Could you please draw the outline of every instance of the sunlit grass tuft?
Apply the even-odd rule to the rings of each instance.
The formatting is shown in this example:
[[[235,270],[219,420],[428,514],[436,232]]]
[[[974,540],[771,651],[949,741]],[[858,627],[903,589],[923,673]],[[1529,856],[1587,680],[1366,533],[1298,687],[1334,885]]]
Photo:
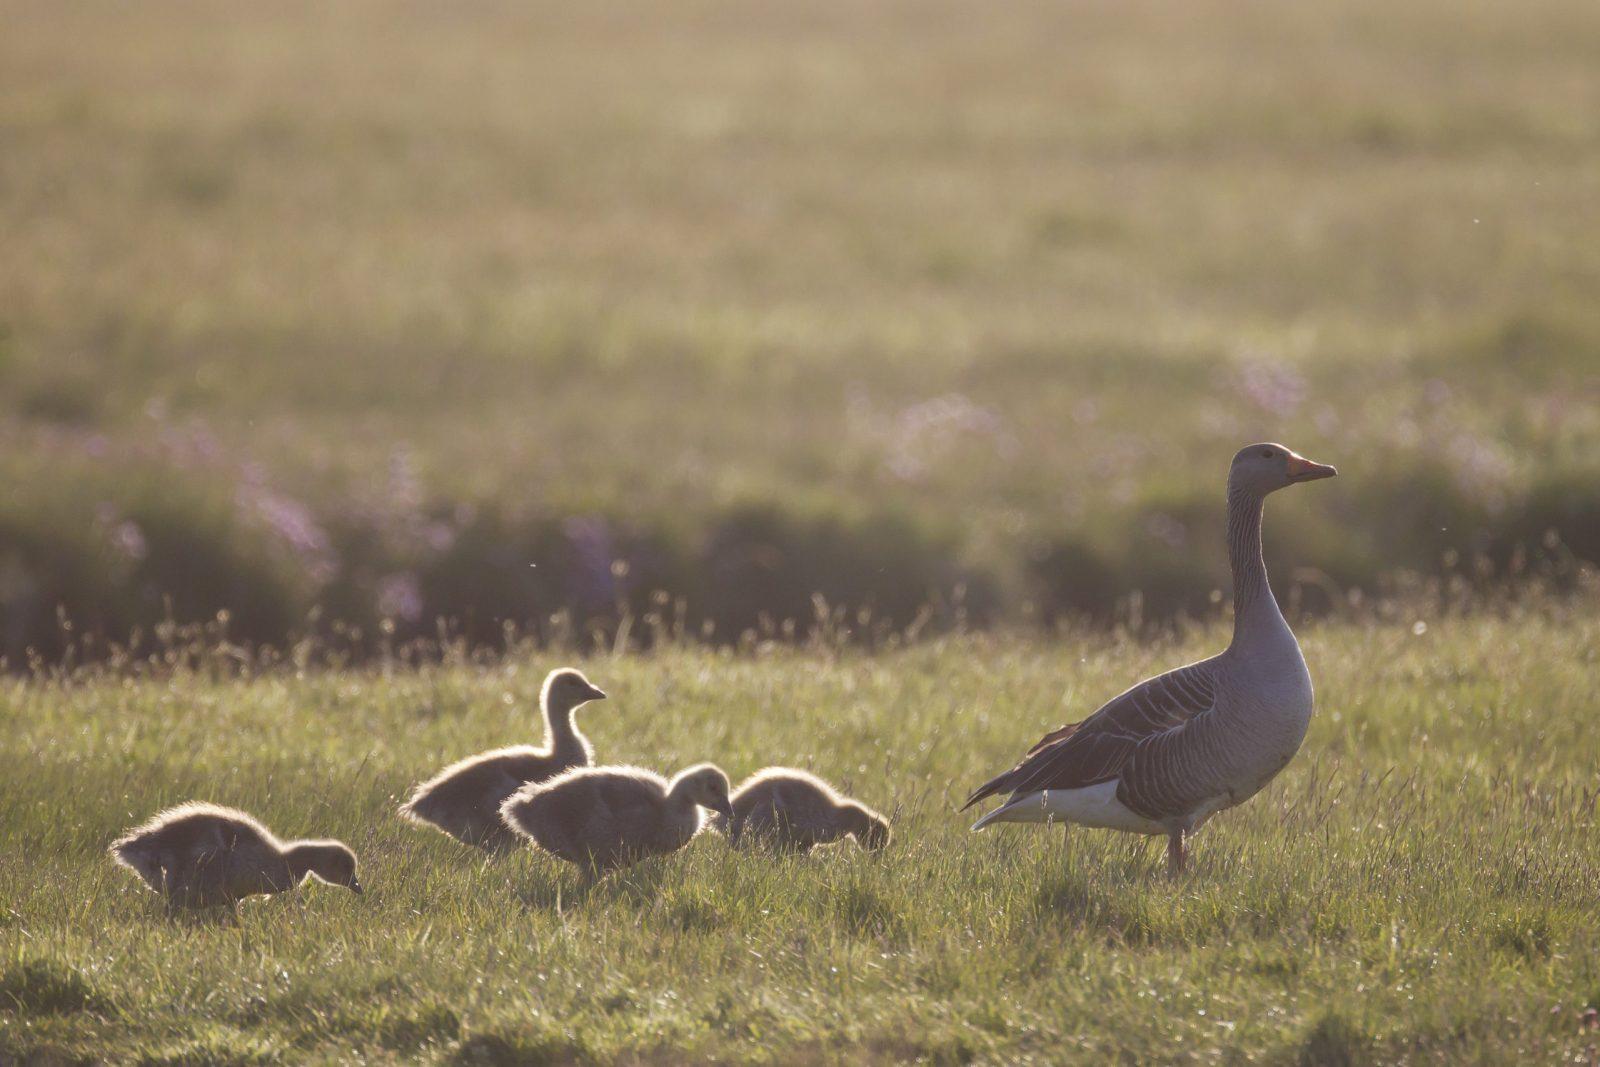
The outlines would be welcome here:
[[[1295,1063],[1543,1061],[1584,1046],[1580,1015],[1600,991],[1598,797],[1590,741],[1597,624],[1591,613],[1529,611],[1509,618],[1430,618],[1428,627],[1323,625],[1303,634],[1320,707],[1302,754],[1268,791],[1204,829],[1187,879],[1167,880],[1159,842],[1093,831],[1002,826],[974,835],[954,809],[971,784],[1010,761],[1040,733],[1153,669],[1213,649],[1226,635],[1211,627],[1152,645],[1084,635],[1049,644],[970,636],[879,654],[774,649],[746,658],[686,646],[581,664],[613,697],[584,721],[603,758],[669,769],[711,757],[737,778],[772,761],[811,768],[891,815],[896,841],[881,855],[841,846],[798,859],[732,851],[714,834],[590,886],[570,867],[527,853],[493,862],[393,815],[408,786],[451,758],[534,733],[534,699],[551,656],[393,673],[268,671],[252,679],[185,670],[137,680],[105,673],[3,683],[1,757],[29,772],[0,780],[0,1032],[5,1055],[285,1064],[311,1058],[458,1063],[726,1060],[1182,1060],[1232,1056]],[[155,897],[104,857],[105,842],[158,807],[192,796],[242,805],[283,833],[341,836],[362,855],[364,898],[318,886],[241,907],[237,916],[165,917]]]
[[[1342,468],[1342,478],[1273,502],[1266,548],[1281,594],[1319,613],[1411,569],[1474,585],[1600,563],[1595,277],[1600,277],[1592,3],[1542,0],[1531,18],[1518,5],[1336,0],[1304,6],[1206,0],[1170,5],[1006,5],[974,33],[962,3],[756,0],[730,25],[702,0],[632,5],[621,20],[579,4],[435,10],[344,0],[338,18],[288,2],[202,19],[184,2],[32,4],[0,34],[0,425],[0,656],[60,653],[59,604],[83,634],[112,637],[229,612],[232,637],[283,646],[341,619],[374,651],[383,619],[410,637],[452,617],[475,642],[498,647],[502,618],[539,626],[566,607],[581,638],[623,600],[639,620],[664,589],[727,642],[813,621],[812,593],[898,629],[960,587],[971,622],[1208,615],[1227,586],[1220,523],[1223,469],[1242,443],[1274,438]]]

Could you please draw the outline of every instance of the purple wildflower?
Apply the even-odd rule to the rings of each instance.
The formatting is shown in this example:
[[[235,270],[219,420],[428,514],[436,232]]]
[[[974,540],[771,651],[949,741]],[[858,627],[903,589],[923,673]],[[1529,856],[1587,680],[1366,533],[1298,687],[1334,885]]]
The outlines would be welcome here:
[[[575,557],[575,566],[571,576],[574,595],[580,604],[589,608],[610,604],[617,594],[621,576],[612,565],[617,556],[610,527],[603,518],[592,516],[570,518],[563,523],[563,531]]]
[[[235,503],[248,517],[261,524],[288,546],[314,580],[324,582],[332,578],[335,567],[330,539],[307,507],[298,501],[260,485],[246,483],[239,488]]]
[[[1307,381],[1295,368],[1279,359],[1267,357],[1254,357],[1247,359],[1237,370],[1238,387],[1259,409],[1275,415],[1287,416],[1292,414],[1300,407],[1307,393]]]
[[[918,481],[965,436],[987,437],[1002,455],[1010,454],[1016,443],[997,413],[961,394],[951,393],[911,405],[896,417],[890,437],[890,453],[887,464],[892,475],[907,481]]]
[[[423,617],[424,601],[420,585],[416,575],[409,572],[399,572],[382,577],[377,584],[377,610],[383,618],[396,618],[409,622],[416,622]]]
[[[410,452],[403,448],[397,448],[391,454],[388,465],[389,499],[392,506],[404,512],[414,512],[421,508],[423,491],[414,460]]]
[[[1170,515],[1163,513],[1154,513],[1145,520],[1145,529],[1151,535],[1174,549],[1182,549],[1187,542],[1188,531],[1183,523]]]
[[[111,532],[110,541],[113,547],[128,560],[135,561],[143,560],[148,554],[147,541],[138,524],[132,520],[125,520],[114,527]]]

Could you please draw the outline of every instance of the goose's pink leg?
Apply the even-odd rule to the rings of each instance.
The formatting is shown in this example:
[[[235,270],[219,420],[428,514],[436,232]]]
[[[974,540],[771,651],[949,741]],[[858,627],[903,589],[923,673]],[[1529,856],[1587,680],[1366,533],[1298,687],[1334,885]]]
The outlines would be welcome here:
[[[1185,836],[1183,829],[1178,829],[1169,833],[1168,842],[1168,867],[1169,875],[1173,877],[1183,874],[1186,868],[1186,859]]]

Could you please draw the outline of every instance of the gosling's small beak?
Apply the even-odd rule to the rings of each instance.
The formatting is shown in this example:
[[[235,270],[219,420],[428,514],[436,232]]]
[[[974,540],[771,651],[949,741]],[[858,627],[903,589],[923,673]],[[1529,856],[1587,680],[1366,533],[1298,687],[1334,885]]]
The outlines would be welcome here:
[[[1296,482],[1314,480],[1337,476],[1337,469],[1333,466],[1314,462],[1291,452],[1287,459],[1287,471],[1289,479]]]
[[[603,700],[607,699],[607,694],[597,687],[590,685],[587,695],[587,700]]]
[[[349,882],[349,887],[354,894],[361,895],[364,893],[364,889],[360,883],[354,879]]]
[[[712,808],[719,813],[726,817],[731,818],[733,815],[733,810],[731,804],[728,800],[720,800],[713,803]]]

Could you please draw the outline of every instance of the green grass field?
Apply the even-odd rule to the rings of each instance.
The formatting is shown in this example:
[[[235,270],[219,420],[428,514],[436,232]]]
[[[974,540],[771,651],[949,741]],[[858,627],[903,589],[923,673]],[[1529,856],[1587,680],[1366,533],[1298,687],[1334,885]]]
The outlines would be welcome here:
[[[1595,1063],[1600,1031],[1600,897],[1595,722],[1600,608],[1600,11],[1591,0],[1021,1],[982,9],[952,0],[274,1],[0,0],[0,848],[0,1062],[1014,1062]],[[1340,478],[1275,497],[1265,527],[1273,583],[1303,637],[1321,708],[1301,756],[1265,794],[1205,828],[1189,878],[1168,882],[1159,844],[1093,832],[967,831],[958,801],[1051,727],[1226,637],[1221,485],[1230,455],[1266,438],[1340,467]],[[529,855],[490,865],[392,815],[408,787],[452,758],[528,737],[542,673],[572,658],[615,697],[584,716],[602,756],[663,769],[712,758],[737,777],[772,761],[810,767],[893,817],[898,841],[881,857],[846,849],[791,863],[730,854],[715,837],[593,888]],[[173,921],[103,850],[121,829],[188,797],[247,807],[284,835],[341,835],[363,856],[364,898],[322,887],[241,908],[237,922]],[[459,656],[406,658],[443,620]]]
[[[670,647],[651,655],[580,660],[614,698],[582,714],[602,758],[668,769],[710,757],[737,777],[772,761],[809,766],[891,815],[897,841],[877,857],[848,848],[783,863],[729,851],[715,835],[584,891],[575,872],[527,855],[492,864],[392,815],[409,785],[448,759],[527,736],[548,653],[384,675],[381,670],[220,678],[215,667],[167,675],[6,681],[0,695],[0,951],[0,1061],[214,1063],[599,1061],[1377,1063],[1590,1062],[1600,1036],[1581,1014],[1600,1001],[1600,851],[1593,730],[1599,620],[1545,606],[1496,619],[1439,617],[1396,625],[1321,625],[1302,634],[1320,705],[1302,754],[1271,788],[1199,835],[1193,872],[1175,885],[1165,877],[1161,843],[1098,832],[1003,828],[971,836],[955,807],[968,789],[1062,719],[1075,717],[1137,677],[1215,648],[1227,636],[1214,626],[1153,646],[1097,634],[1054,642],[959,636],[880,655],[776,648],[749,657]],[[286,835],[338,835],[361,853],[365,897],[322,886],[240,907],[237,922],[168,920],[155,898],[102,852],[116,833],[163,805],[194,796],[244,806]]]

